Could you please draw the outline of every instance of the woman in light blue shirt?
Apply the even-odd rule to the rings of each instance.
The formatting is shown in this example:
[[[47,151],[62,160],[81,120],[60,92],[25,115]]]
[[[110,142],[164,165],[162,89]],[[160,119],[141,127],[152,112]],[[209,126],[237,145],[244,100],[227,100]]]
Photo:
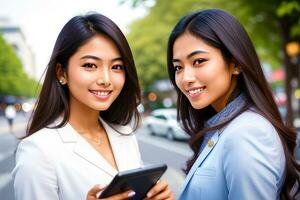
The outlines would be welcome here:
[[[187,175],[180,198],[182,200],[204,199],[209,200],[224,200],[228,199],[241,200],[258,200],[297,199],[295,192],[299,192],[299,166],[295,161],[293,154],[296,142],[296,132],[284,125],[281,118],[262,70],[259,60],[252,43],[242,25],[231,15],[221,10],[215,9],[210,9],[193,13],[183,17],[176,25],[170,36],[168,46],[168,69],[170,78],[178,94],[178,114],[183,126],[191,137],[190,144],[194,154],[187,164]]]

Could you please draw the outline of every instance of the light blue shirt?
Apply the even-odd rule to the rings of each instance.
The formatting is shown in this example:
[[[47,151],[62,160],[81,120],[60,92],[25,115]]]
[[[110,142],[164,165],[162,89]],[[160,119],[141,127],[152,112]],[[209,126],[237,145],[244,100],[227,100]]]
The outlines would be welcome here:
[[[182,200],[240,200],[274,200],[279,199],[279,194],[284,180],[285,164],[285,159],[283,147],[278,134],[276,130],[270,122],[251,108],[238,116],[234,119],[225,127],[221,130],[213,131],[208,132],[200,149],[202,150],[187,176],[179,199]],[[226,118],[229,117],[240,110],[246,102],[246,97],[242,93],[221,111],[207,121],[207,125],[211,127],[221,122]]]

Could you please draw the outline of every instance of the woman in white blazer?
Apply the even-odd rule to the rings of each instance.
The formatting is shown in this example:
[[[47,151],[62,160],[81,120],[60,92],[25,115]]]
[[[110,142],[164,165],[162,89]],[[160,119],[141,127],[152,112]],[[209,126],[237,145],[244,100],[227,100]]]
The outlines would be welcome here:
[[[169,38],[168,49],[168,69],[170,78],[178,94],[178,116],[186,131],[191,136],[190,146],[194,152],[193,157],[187,163],[187,175],[180,198],[182,200],[202,199],[207,200],[254,200],[297,199],[296,195],[299,191],[300,178],[299,173],[300,166],[296,163],[293,153],[296,143],[296,132],[284,125],[266,81],[258,58],[254,48],[246,32],[238,21],[230,14],[218,9],[209,9],[189,14],[181,19],[176,25]]]
[[[19,144],[16,155],[16,165],[13,171],[15,196],[16,200],[36,200],[41,199],[45,200],[96,199],[96,193],[102,191],[105,185],[109,183],[118,171],[126,170],[141,167],[142,163],[139,150],[135,136],[132,134],[138,123],[139,117],[137,106],[140,102],[140,90],[136,71],[131,51],[126,39],[118,27],[108,18],[100,14],[95,13],[84,16],[77,16],[71,19],[63,28],[58,37],[49,63],[41,92],[29,125],[26,137]],[[168,185],[164,180],[154,186],[148,194],[149,199],[174,199]],[[135,195],[135,191],[127,191],[107,199],[127,199]],[[128,124],[134,124],[133,130]]]

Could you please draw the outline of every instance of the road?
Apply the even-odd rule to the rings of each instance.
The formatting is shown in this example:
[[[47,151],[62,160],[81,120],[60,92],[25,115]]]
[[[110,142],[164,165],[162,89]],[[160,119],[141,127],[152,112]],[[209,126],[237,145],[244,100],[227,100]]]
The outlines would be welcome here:
[[[142,158],[145,164],[157,164],[166,163],[168,166],[168,170],[162,178],[168,181],[176,197],[178,197],[184,180],[185,176],[182,170],[185,166],[185,164],[188,159],[192,154],[192,153],[188,146],[186,142],[176,141],[171,141],[165,138],[150,135],[149,131],[145,127],[141,127],[137,132],[137,136],[141,152]]]
[[[162,178],[163,179],[168,181],[176,197],[178,197],[184,179],[184,175],[181,169],[184,167],[186,161],[191,154],[185,142],[175,141],[170,141],[165,138],[151,136],[146,128],[142,126],[137,132],[137,136],[142,156],[143,161],[145,165],[150,164],[166,163],[168,165],[168,169]],[[26,122],[27,118],[19,114],[14,125],[14,135],[8,132],[8,126],[6,120],[2,117],[0,117],[0,196],[1,200],[14,200],[13,193],[13,183],[10,173],[15,164],[14,158],[14,154],[18,141],[15,136],[19,137],[23,136],[25,132]]]
[[[13,187],[12,177],[11,177],[10,173],[13,168],[15,164],[14,154],[18,141],[15,136],[15,135],[20,136],[24,133],[26,124],[24,115],[18,115],[15,121],[14,128],[14,135],[10,133],[9,134],[9,129],[7,121],[2,117],[0,117],[0,194],[1,200],[14,200]]]

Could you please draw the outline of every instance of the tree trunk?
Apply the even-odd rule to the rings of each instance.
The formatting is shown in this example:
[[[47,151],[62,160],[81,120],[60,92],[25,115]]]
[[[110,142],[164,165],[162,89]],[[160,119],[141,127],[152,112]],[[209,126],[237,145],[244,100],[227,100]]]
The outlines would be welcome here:
[[[291,81],[293,78],[295,74],[294,72],[293,74],[293,67],[291,61],[290,63],[290,58],[286,51],[286,47],[287,43],[291,40],[290,37],[290,31],[291,27],[287,20],[284,18],[280,18],[279,21],[281,23],[279,23],[281,31],[282,39],[282,47],[284,55],[284,59],[285,75],[286,73],[285,80],[285,88],[287,99],[287,106],[286,104],[287,110],[286,123],[291,126],[293,125],[293,118],[292,99],[292,92]]]

